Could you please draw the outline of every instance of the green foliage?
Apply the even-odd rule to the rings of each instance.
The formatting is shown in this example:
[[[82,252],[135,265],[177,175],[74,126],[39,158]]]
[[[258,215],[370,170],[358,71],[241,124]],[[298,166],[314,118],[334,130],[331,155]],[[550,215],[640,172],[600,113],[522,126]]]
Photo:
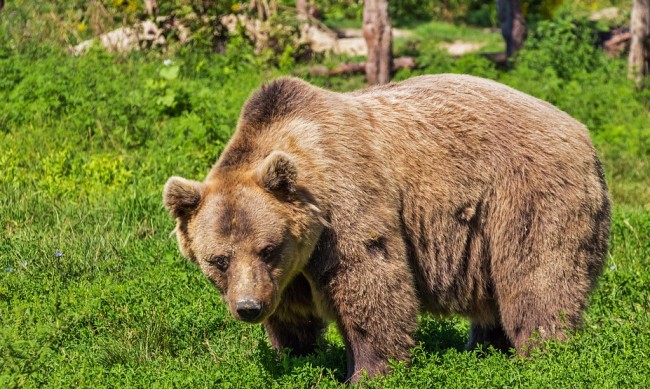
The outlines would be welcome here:
[[[540,22],[516,60],[516,68],[510,75],[515,86],[525,90],[566,110],[582,121],[596,134],[607,130],[613,125],[639,123],[633,127],[638,128],[644,124],[639,122],[645,109],[639,99],[640,95],[635,91],[631,82],[627,80],[625,62],[607,58],[594,44],[595,32],[586,21],[565,18],[546,22]],[[618,112],[618,117],[612,115],[612,111]]]
[[[608,65],[605,56],[600,54],[601,50],[596,48],[595,44],[596,34],[591,23],[586,20],[566,17],[547,21],[539,22],[526,41],[526,50],[521,52],[518,59],[518,65],[524,66],[539,74],[546,72],[554,72],[554,78],[569,80],[577,77],[581,74],[594,72]]]
[[[396,56],[403,55],[414,56],[422,66],[428,66],[428,63],[438,61],[450,61],[447,55],[442,52],[441,44],[447,44],[459,41],[471,43],[479,43],[481,47],[478,52],[481,53],[492,53],[506,50],[501,33],[495,30],[488,31],[463,25],[445,23],[438,21],[433,21],[429,22],[416,24],[413,28],[410,36],[395,38],[394,49]],[[446,58],[439,59],[441,56]]]
[[[618,9],[618,16],[611,20],[602,21],[606,24],[613,26],[629,25],[631,9],[633,2],[628,0],[594,0],[564,1],[554,0],[559,2],[560,4],[554,9],[553,16],[558,17],[566,16],[581,17],[587,17],[595,12],[608,8],[614,7]]]
[[[325,20],[330,21],[339,22],[343,20],[353,20],[360,22],[363,16],[363,0],[346,0],[342,1],[330,0],[318,0],[314,2],[317,8],[323,15]]]
[[[293,65],[294,59],[305,51],[305,46],[300,40],[299,22],[291,12],[277,12],[270,17],[265,23],[264,31],[268,37],[264,47],[258,50],[260,59],[265,62],[282,68],[287,69]]]
[[[560,6],[567,1],[561,0],[523,0],[522,3],[523,12],[525,17],[530,20],[548,19],[553,17]]]
[[[398,26],[410,25],[415,21],[429,21],[433,20],[462,23],[467,23],[475,26],[488,27],[498,27],[499,24],[495,0],[436,0],[432,1],[420,0],[394,0],[388,2],[389,8],[389,15]],[[317,8],[322,14],[327,23],[338,25],[344,24],[348,21],[362,22],[363,13],[363,0],[355,0],[336,1],[328,0],[318,0],[314,2]],[[528,19],[533,20],[547,19],[551,18],[562,4],[563,0],[522,0],[522,6],[524,13]]]
[[[56,0],[50,1],[19,0],[7,2],[0,18],[0,42],[21,49],[27,49],[34,44],[53,43],[58,45],[73,46],[84,40],[93,38],[122,26],[131,26],[138,22],[153,17],[146,14],[143,1],[133,0],[118,0],[72,1]],[[176,0],[172,1],[158,1],[158,15],[173,19],[182,24],[189,31],[191,44],[195,47],[212,49],[217,39],[223,39],[225,32],[218,20],[222,16],[242,7],[239,1],[231,0],[209,1]],[[168,42],[177,41],[176,33],[171,29],[165,36]]]

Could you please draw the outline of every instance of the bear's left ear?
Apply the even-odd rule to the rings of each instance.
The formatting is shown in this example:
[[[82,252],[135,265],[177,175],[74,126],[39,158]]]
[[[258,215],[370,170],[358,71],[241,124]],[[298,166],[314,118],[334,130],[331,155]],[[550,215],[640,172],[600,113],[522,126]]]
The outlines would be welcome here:
[[[167,182],[163,190],[163,202],[166,208],[174,218],[187,219],[190,215],[198,206],[201,200],[204,185],[199,182],[178,177],[171,177]]]
[[[272,193],[286,196],[295,193],[298,173],[294,160],[291,156],[281,151],[273,151],[262,163],[256,173],[258,181],[262,187]]]

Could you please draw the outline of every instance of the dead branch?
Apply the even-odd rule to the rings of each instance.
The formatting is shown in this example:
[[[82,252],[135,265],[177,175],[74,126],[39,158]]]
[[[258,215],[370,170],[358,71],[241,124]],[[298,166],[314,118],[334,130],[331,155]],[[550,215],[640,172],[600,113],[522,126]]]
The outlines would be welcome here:
[[[606,53],[607,54],[613,57],[619,56],[626,48],[629,45],[633,35],[629,32],[617,34],[611,38],[603,43],[603,48]]]

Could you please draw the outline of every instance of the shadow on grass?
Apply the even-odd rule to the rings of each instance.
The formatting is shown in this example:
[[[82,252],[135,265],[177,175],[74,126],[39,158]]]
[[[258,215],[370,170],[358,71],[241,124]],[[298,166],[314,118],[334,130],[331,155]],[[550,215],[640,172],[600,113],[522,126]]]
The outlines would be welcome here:
[[[341,383],[345,378],[347,366],[345,346],[326,340],[321,340],[314,354],[303,356],[293,356],[287,353],[278,356],[277,352],[266,342],[260,343],[260,361],[265,370],[276,379],[286,375],[291,375],[307,367],[313,367],[320,368],[329,373]],[[463,352],[467,338],[467,331],[458,327],[458,323],[453,320],[445,320],[430,316],[422,316],[415,337],[416,343],[419,343],[424,351],[429,354],[443,354],[446,350],[453,349]]]
[[[420,343],[422,348],[426,353],[437,354],[441,354],[450,349],[455,349],[459,351],[464,351],[468,336],[468,332],[463,329],[459,329],[456,321],[451,319],[442,319],[428,315],[424,315],[421,319],[415,337],[416,342]]]
[[[327,372],[340,382],[344,381],[346,374],[346,351],[344,347],[340,345],[333,344],[322,339],[314,353],[304,356],[292,356],[290,353],[284,352],[280,355],[266,342],[261,343],[259,348],[261,365],[275,380],[283,376],[292,375],[305,368],[312,367],[320,368]]]

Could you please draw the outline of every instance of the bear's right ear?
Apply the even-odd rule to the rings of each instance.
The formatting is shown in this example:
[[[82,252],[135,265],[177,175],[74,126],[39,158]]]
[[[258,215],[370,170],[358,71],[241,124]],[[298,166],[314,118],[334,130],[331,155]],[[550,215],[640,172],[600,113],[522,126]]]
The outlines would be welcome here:
[[[187,218],[189,214],[195,210],[201,200],[204,185],[200,182],[186,179],[179,177],[171,177],[165,185],[163,192],[163,201],[166,208],[174,218]]]
[[[298,176],[296,164],[291,156],[281,151],[274,151],[263,161],[257,172],[257,179],[261,186],[272,193],[287,196],[293,194],[296,189],[297,176]]]

